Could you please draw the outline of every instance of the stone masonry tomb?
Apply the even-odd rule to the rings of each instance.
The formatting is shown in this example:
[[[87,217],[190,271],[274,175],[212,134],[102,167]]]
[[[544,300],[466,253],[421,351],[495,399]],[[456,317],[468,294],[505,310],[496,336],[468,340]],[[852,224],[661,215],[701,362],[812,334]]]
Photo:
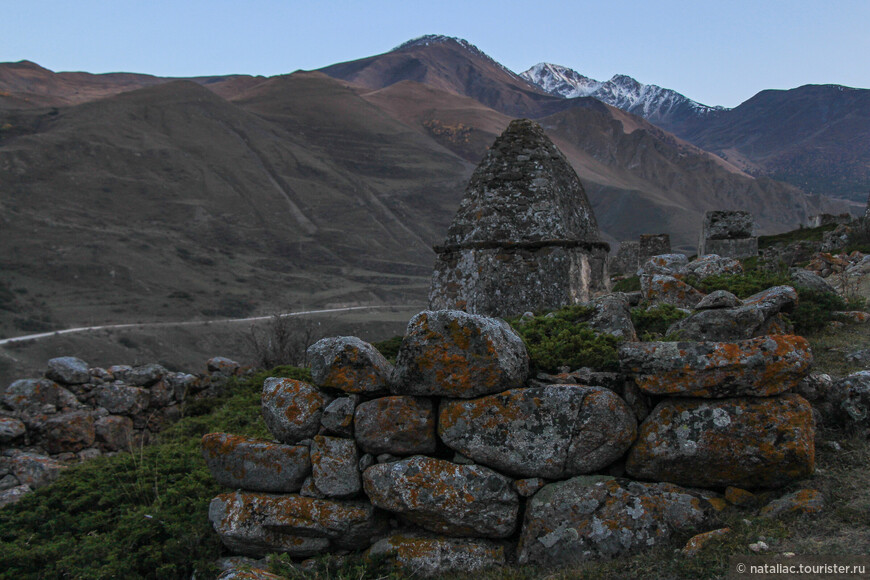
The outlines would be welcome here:
[[[430,309],[462,309],[470,313],[508,317],[528,311],[554,308],[587,301],[597,293],[606,292],[609,281],[606,264],[609,246],[601,241],[596,220],[580,180],[563,155],[544,133],[540,126],[529,120],[514,120],[494,143],[471,177],[465,196],[449,229],[444,245],[436,248],[437,256],[429,298]]]
[[[733,211],[716,210],[706,212],[698,248],[698,256],[714,254],[724,257],[741,259],[758,255],[758,239],[753,234],[753,222],[752,213],[745,211]]]

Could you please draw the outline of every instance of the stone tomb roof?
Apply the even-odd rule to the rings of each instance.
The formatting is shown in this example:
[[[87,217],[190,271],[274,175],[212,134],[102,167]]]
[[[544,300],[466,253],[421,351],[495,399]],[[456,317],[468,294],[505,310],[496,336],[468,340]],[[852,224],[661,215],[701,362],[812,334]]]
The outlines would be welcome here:
[[[585,243],[601,243],[598,226],[584,189],[575,171],[538,124],[526,119],[513,120],[506,130],[498,137],[472,175],[463,200],[448,232],[443,249],[524,245],[581,245]]]

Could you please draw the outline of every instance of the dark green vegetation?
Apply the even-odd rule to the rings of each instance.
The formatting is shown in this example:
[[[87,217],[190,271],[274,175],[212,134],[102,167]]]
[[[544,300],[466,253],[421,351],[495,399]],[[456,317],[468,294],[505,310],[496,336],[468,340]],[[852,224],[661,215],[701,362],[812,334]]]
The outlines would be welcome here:
[[[640,280],[638,276],[631,276],[617,281],[613,284],[612,291],[615,292],[633,292],[641,290]]]
[[[787,316],[793,324],[796,333],[803,334],[820,330],[832,319],[832,312],[847,310],[851,307],[839,296],[835,294],[815,291],[796,284],[790,279],[786,268],[770,270],[758,267],[752,268],[747,267],[744,274],[712,276],[701,281],[688,279],[687,282],[707,294],[716,290],[727,290],[742,299],[774,286],[787,285],[793,286],[798,294],[798,306]]]
[[[631,318],[639,339],[643,341],[666,340],[667,329],[675,322],[688,316],[685,312],[669,304],[660,304],[647,307],[643,306],[631,309]]]
[[[776,235],[762,236],[758,237],[758,246],[760,251],[778,244],[787,244],[802,241],[812,241],[819,242],[823,240],[824,233],[835,229],[838,224],[830,224],[813,228],[801,228]]]
[[[618,367],[617,350],[618,339],[610,335],[597,333],[590,328],[587,323],[592,314],[592,308],[576,305],[529,318],[514,319],[509,322],[523,339],[529,352],[532,367],[540,371],[551,372],[558,372],[560,367],[567,366],[573,369],[581,367],[590,367],[597,370],[614,370]]]
[[[200,454],[199,444],[201,436],[209,432],[222,431],[255,437],[271,438],[260,416],[260,397],[264,378],[271,375],[310,380],[307,369],[280,367],[270,372],[233,382],[224,397],[187,404],[185,412],[186,417],[158,436],[158,443],[111,457],[103,457],[69,468],[54,484],[27,495],[18,503],[0,510],[0,578],[188,578],[197,570],[197,577],[208,578],[216,575],[212,562],[221,555],[221,545],[207,518],[208,505],[212,497],[223,491],[212,479]]]

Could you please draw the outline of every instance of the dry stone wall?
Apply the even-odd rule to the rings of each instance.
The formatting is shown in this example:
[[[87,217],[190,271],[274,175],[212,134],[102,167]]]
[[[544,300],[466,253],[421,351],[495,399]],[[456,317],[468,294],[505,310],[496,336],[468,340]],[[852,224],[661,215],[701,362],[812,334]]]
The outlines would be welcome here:
[[[783,335],[717,342],[652,343],[622,342],[620,373],[578,372],[532,378],[523,341],[503,321],[458,311],[424,311],[411,320],[394,368],[364,342],[350,337],[323,340],[312,346],[309,355],[318,361],[315,384],[273,378],[264,384],[263,413],[277,441],[248,440],[227,434],[210,434],[203,438],[203,453],[216,479],[230,489],[212,500],[209,517],[227,548],[239,554],[257,557],[276,550],[301,559],[322,552],[366,549],[422,576],[516,563],[550,566],[617,556],[659,544],[678,534],[719,529],[716,514],[725,487],[776,488],[812,474],[814,467],[814,418],[809,402],[793,391],[807,380],[812,353],[801,337]]]
[[[152,435],[182,416],[182,405],[187,400],[210,396],[232,376],[245,372],[238,363],[223,357],[211,358],[207,364],[208,373],[199,375],[169,371],[159,364],[115,365],[108,368],[91,367],[79,358],[66,356],[51,359],[42,378],[16,380],[0,394],[0,506],[16,501],[26,493],[50,483],[69,465],[105,454],[135,449],[149,441]],[[266,463],[272,459],[267,457],[260,461]]]

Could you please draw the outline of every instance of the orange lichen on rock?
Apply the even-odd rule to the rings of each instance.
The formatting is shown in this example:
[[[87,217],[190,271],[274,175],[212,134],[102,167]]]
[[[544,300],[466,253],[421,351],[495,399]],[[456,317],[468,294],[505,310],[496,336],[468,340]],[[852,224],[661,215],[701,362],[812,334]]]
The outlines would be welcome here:
[[[682,555],[689,557],[695,556],[703,550],[705,546],[716,540],[724,537],[731,533],[731,528],[726,527],[695,535],[689,540],[681,551]]]
[[[808,342],[803,337],[791,335],[772,335],[734,342],[629,343],[620,347],[620,358],[623,369],[634,374],[637,386],[646,393],[658,395],[674,395],[710,398],[732,397],[737,395],[756,396],[771,396],[790,390],[809,373],[812,357]]]
[[[212,476],[222,485],[233,488],[243,488],[253,491],[290,492],[299,490],[311,470],[311,465],[308,447],[284,445],[262,440],[253,439],[222,433],[212,433],[204,436],[202,440],[202,452]]]
[[[814,468],[814,425],[811,406],[799,395],[787,394],[772,398],[707,400],[697,399],[667,399],[658,405],[640,427],[639,435],[627,458],[626,472],[635,477],[702,487],[720,487],[731,486],[749,488],[778,487],[811,475]]]

